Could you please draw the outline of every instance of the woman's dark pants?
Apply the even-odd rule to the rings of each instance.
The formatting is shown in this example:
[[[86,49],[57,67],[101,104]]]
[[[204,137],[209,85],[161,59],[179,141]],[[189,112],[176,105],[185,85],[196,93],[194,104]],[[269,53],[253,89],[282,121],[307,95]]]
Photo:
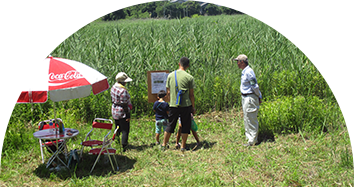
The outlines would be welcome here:
[[[122,118],[124,119],[115,120],[116,128],[119,126],[119,128],[117,132],[118,140],[121,133],[122,135],[121,143],[123,148],[123,149],[127,149],[126,148],[128,144],[128,139],[130,128],[130,122],[128,122],[127,123],[126,118]]]

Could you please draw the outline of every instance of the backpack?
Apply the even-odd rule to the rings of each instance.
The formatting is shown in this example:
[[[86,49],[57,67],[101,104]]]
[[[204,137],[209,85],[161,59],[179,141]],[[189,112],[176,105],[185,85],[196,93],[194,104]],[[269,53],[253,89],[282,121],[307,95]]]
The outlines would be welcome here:
[[[176,104],[178,107],[181,103],[182,97],[186,91],[187,90],[179,90],[178,88],[177,77],[176,72],[178,71],[175,71],[175,76],[176,90],[177,91]]]
[[[72,150],[71,150],[69,154],[68,165],[69,167],[73,166],[75,167],[79,162],[79,157],[76,149]]]

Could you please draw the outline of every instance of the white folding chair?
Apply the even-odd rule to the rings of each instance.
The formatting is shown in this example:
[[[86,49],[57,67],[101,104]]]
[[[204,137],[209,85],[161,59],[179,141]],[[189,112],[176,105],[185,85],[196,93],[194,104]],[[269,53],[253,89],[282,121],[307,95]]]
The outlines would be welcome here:
[[[44,142],[43,143],[41,139],[39,139],[40,149],[41,153],[42,163],[44,163],[44,157],[43,148],[46,147],[47,147],[47,150],[52,154],[54,153],[57,147],[56,146],[56,140],[48,141]],[[42,121],[38,123],[38,129],[41,130],[49,129],[50,127],[49,122],[52,120],[54,128],[59,126],[60,125],[55,123],[55,119],[49,119],[49,120]],[[64,141],[63,139],[59,139],[58,142],[58,144],[63,143]],[[60,118],[56,118],[56,120],[59,120],[62,124],[63,122]]]
[[[113,124],[113,121],[109,119],[99,118],[95,118],[93,121],[91,130],[88,132],[83,142],[81,143],[82,147],[81,151],[80,152],[80,158],[82,158],[82,154],[85,147],[89,147],[94,148],[92,147],[102,146],[103,142],[107,139],[108,139],[108,136],[111,132]]]
[[[89,154],[92,155],[98,155],[96,159],[90,172],[91,174],[99,159],[101,155],[107,155],[109,159],[110,163],[112,167],[113,172],[118,171],[119,169],[119,165],[118,167],[117,161],[115,157],[116,149],[112,148],[111,145],[114,142],[117,130],[119,129],[117,127],[114,132],[113,137],[110,139],[105,139],[102,144],[102,147],[98,148],[94,148],[89,151]],[[112,161],[111,157],[112,155],[115,162],[116,168],[116,171]]]

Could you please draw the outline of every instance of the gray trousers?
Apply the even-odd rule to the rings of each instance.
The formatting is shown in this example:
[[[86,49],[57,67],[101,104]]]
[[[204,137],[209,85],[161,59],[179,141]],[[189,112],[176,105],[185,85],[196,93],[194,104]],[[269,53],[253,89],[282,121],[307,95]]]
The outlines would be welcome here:
[[[249,144],[254,145],[257,141],[258,132],[259,126],[257,116],[258,115],[259,107],[260,106],[258,96],[254,94],[251,94],[246,96],[242,96],[242,103],[244,120],[245,132],[245,134]]]

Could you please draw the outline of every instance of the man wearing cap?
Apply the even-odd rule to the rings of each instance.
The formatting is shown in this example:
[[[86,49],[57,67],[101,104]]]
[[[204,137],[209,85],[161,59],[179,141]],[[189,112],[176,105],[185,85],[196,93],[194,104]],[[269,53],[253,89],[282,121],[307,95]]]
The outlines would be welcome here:
[[[117,82],[112,86],[111,90],[112,108],[112,116],[115,121],[116,127],[116,129],[119,125],[119,128],[117,132],[117,136],[119,136],[121,132],[122,134],[122,138],[121,143],[124,151],[126,150],[128,143],[128,139],[130,128],[130,110],[132,109],[132,105],[130,100],[130,96],[125,86],[127,82],[131,82],[133,80],[132,79],[128,77],[126,73],[122,72],[119,72],[116,76],[116,80]],[[119,137],[118,140],[119,142]]]
[[[248,65],[248,59],[246,55],[242,54],[233,60],[237,61],[238,68],[242,69],[241,81],[240,90],[241,91],[243,114],[244,118],[245,134],[248,141],[244,146],[254,146],[257,142],[258,130],[259,126],[257,116],[262,97],[261,91],[260,91],[254,71]]]
[[[170,98],[170,102],[169,121],[165,130],[163,143],[161,146],[162,150],[164,150],[167,143],[176,126],[179,116],[181,120],[182,130],[181,134],[182,138],[182,143],[181,150],[183,154],[186,149],[186,143],[191,127],[191,113],[195,114],[194,95],[194,89],[195,85],[193,76],[186,72],[186,70],[189,66],[190,62],[187,57],[182,57],[179,61],[179,69],[169,74],[167,78],[166,85],[167,94]],[[182,98],[178,97],[178,92],[182,90]]]

